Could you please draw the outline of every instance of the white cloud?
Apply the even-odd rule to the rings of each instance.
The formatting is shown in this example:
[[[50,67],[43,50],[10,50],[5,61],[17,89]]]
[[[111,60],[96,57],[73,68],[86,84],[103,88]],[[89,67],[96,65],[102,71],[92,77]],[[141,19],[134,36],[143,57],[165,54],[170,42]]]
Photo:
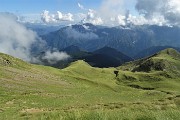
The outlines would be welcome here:
[[[119,24],[122,25],[126,25],[125,18],[126,20],[126,17],[121,15],[118,15],[117,19]]]
[[[104,25],[112,26],[125,25],[126,23],[126,13],[127,9],[125,8],[126,6],[126,4],[130,4],[130,3],[135,0],[103,0],[101,4],[99,10],[98,8],[98,13],[104,22]]]
[[[137,16],[134,16],[130,14],[129,15],[127,19],[127,23],[133,24],[136,25],[142,25],[146,24],[151,25],[160,25],[158,26],[168,25],[167,22],[164,17],[160,15],[154,16],[150,19],[148,19],[141,15]]]
[[[0,13],[0,27],[1,25],[0,34],[0,52],[5,53],[11,55],[15,57],[17,57],[26,61],[30,61],[31,60],[31,56],[30,52],[31,46],[38,38],[38,37],[34,31],[29,30],[19,23],[17,21],[17,17],[14,16],[10,14],[4,13]]]
[[[95,25],[99,25],[103,24],[103,21],[101,17],[99,17],[96,11],[92,9],[88,9],[84,7],[84,6],[79,3],[78,2],[78,7],[87,12],[86,14],[83,13],[79,14],[78,18],[79,16],[80,18],[82,23],[91,23]]]
[[[49,11],[46,10],[45,9],[41,15],[41,20],[45,23],[58,23],[64,21],[72,21],[70,22],[74,21],[73,16],[74,15],[70,13],[64,14],[59,11],[58,10],[56,14],[50,14]]]
[[[84,23],[91,23],[95,25],[99,25],[103,24],[103,22],[102,18],[97,16],[97,12],[95,10],[89,9],[87,15],[86,13],[86,17],[81,21]]]
[[[178,0],[137,0],[137,3],[133,5],[139,13],[139,15],[133,15],[129,13],[129,11],[125,6],[127,7],[130,1],[131,2],[134,0],[103,0],[103,1],[100,8],[97,12],[96,14],[102,19],[104,25],[116,26],[119,25],[125,25],[128,23],[134,24],[137,25],[142,25],[146,24],[153,25],[161,25],[159,26],[166,25],[180,25],[180,1]]]
[[[20,14],[22,15],[18,14],[17,17],[18,15],[18,22],[25,23],[33,23],[31,24],[35,23],[33,24],[38,24],[42,23],[40,14],[38,13],[30,13],[26,14]]]
[[[54,64],[58,62],[59,61],[66,60],[71,57],[66,53],[64,52],[60,52],[56,51],[54,52],[48,51],[44,54],[46,55],[42,57],[42,59],[47,60],[50,64]]]
[[[111,17],[110,19],[112,23],[112,25],[126,25],[126,17],[123,15],[119,15],[116,17]]]
[[[61,12],[57,11],[57,15],[55,16],[57,16],[57,20],[60,21],[74,21],[73,16],[71,13],[63,14]]]
[[[78,7],[83,10],[85,9],[84,6],[79,3],[78,2]]]
[[[100,5],[100,9],[99,11],[102,17],[107,19],[111,17],[116,17],[120,14],[123,14],[125,11],[124,7],[125,1],[126,0],[103,0],[101,6]]]
[[[131,23],[135,25],[140,25],[147,24],[148,23],[147,19],[143,16],[134,16],[130,14],[128,18],[127,19],[127,23]]]
[[[49,15],[49,11],[46,10],[45,9],[41,15],[41,20],[46,23],[48,23],[52,21],[52,17]]]
[[[95,9],[95,10],[84,7],[81,3],[77,3],[77,6],[83,11],[80,13],[73,14],[69,13],[65,14],[59,11],[53,14],[46,10],[41,14],[41,19],[44,23],[48,23],[59,24],[59,23],[66,24],[74,24],[79,22],[86,23],[91,23],[95,25],[104,25],[111,26],[126,25],[127,23],[131,23],[137,25],[149,24],[164,25],[180,25],[180,0],[102,0],[102,3],[101,3],[99,8]],[[131,16],[127,16],[127,11],[131,11],[128,15],[132,15]],[[134,9],[138,10],[136,11],[136,13]]]
[[[139,12],[140,14],[144,14],[146,19],[154,19],[154,22],[159,22],[161,25],[161,22],[165,22],[166,20],[167,24],[178,25],[180,25],[180,1],[178,0],[137,0],[136,8]],[[156,16],[161,16],[159,17]]]

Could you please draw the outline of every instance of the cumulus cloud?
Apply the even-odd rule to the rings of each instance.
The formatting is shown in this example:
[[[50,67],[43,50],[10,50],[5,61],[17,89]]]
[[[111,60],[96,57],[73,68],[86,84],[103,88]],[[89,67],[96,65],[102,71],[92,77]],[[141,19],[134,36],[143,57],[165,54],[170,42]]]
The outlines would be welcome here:
[[[50,14],[49,11],[46,10],[45,9],[41,15],[41,20],[45,23],[58,23],[64,21],[74,21],[73,16],[74,15],[70,13],[64,14],[59,11],[58,11],[54,14]]]
[[[69,13],[65,14],[59,11],[53,14],[46,10],[41,14],[41,20],[45,23],[50,23],[54,24],[63,22],[63,24],[72,24],[80,22],[85,23],[91,23],[95,25],[105,25],[112,26],[125,25],[131,23],[131,24],[140,25],[146,24],[167,25],[180,25],[180,0],[102,0],[100,7],[94,10],[90,8],[87,8],[80,3],[77,3],[77,5],[81,10],[83,12],[74,14]],[[131,10],[127,17],[127,11],[129,11],[129,9]],[[133,7],[138,11],[134,11]],[[138,12],[139,14],[135,13]]]
[[[98,35],[94,34],[96,33],[90,32],[82,33],[74,29],[70,26],[71,27],[69,27],[65,29],[65,33],[67,34],[68,38],[72,38],[78,40],[83,40],[81,39],[85,40],[88,40],[95,39],[99,38]]]
[[[140,25],[146,24],[155,25],[180,25],[180,1],[178,0],[136,0],[136,3],[135,0],[103,0],[101,5],[96,14],[100,17],[103,22],[103,24],[108,25],[114,25],[112,26],[121,25],[125,25],[131,23],[131,24]],[[126,7],[129,5],[127,4],[131,4],[131,8],[134,4],[135,9],[139,12],[139,15],[132,15]],[[130,3],[134,2],[133,3],[133,4]]]
[[[0,32],[0,52],[4,53],[17,57],[26,61],[30,61],[31,59],[31,54],[30,52],[31,46],[38,38],[37,34],[34,32],[30,30],[29,30],[19,23],[17,21],[17,17],[14,16],[14,15],[7,13],[0,13],[0,27],[1,25]]]
[[[180,1],[178,0],[137,0],[136,9],[137,9],[139,13],[144,15],[146,19],[150,19],[154,18],[155,22],[156,21],[160,20],[161,23],[163,18],[164,20],[162,21],[166,21],[168,25],[169,24],[176,25],[180,25]],[[157,18],[160,16],[161,19]]]
[[[140,14],[144,14],[146,18],[147,17],[153,16],[153,14],[158,12],[162,12],[162,9],[165,5],[167,1],[168,0],[137,0],[137,2],[136,6],[135,6],[138,11]]]
[[[120,25],[124,25],[122,26],[126,25],[126,16],[122,15],[118,15],[117,17],[113,18],[113,16],[110,20],[113,22],[112,26],[113,24]]]
[[[100,16],[96,13],[98,12],[92,9],[88,9],[84,7],[84,6],[79,3],[78,2],[78,7],[82,9],[82,10],[86,12],[87,13],[82,13],[78,14],[78,17],[80,17],[82,23],[90,23],[95,25],[99,25],[103,24],[103,21],[101,17],[98,17]]]
[[[125,4],[128,3],[129,0],[103,0],[101,4],[99,9],[98,10],[99,15],[100,15],[103,20],[105,25],[110,25],[111,27],[111,25],[115,26],[120,25],[125,25],[126,23],[126,14],[125,16],[127,9],[126,11]],[[132,2],[131,0],[130,2]]]
[[[163,16],[159,15],[160,16],[154,16],[150,18],[152,19],[147,19],[147,18],[141,15],[137,16],[135,16],[131,14],[129,14],[129,15],[126,21],[127,21],[127,24],[142,25],[146,24],[151,25],[157,25],[161,26],[166,25],[170,25],[168,24],[167,23],[167,22]]]
[[[66,60],[71,57],[66,53],[64,52],[54,51],[56,52],[47,51],[43,57],[42,58],[43,60],[47,60],[50,64],[54,64],[58,62],[59,61]]]
[[[97,12],[95,10],[89,9],[88,12],[85,17],[82,21],[82,23],[91,23],[95,25],[99,25],[103,24],[103,21],[101,17],[98,17]]]

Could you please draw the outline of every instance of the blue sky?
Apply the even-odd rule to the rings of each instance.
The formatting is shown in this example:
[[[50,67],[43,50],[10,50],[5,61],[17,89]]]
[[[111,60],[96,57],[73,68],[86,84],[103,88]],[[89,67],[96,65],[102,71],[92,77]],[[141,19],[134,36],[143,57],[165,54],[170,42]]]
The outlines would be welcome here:
[[[24,14],[40,13],[41,12],[44,10],[48,10],[54,12],[58,10],[64,12],[72,12],[70,13],[80,12],[80,10],[77,5],[79,3],[80,3],[89,8],[94,9],[98,8],[100,5],[102,1],[100,0],[0,0],[0,11],[3,12],[11,12],[16,13],[16,12]]]
[[[99,21],[99,23],[103,23],[101,21],[102,17],[105,17],[110,19],[112,16],[110,16],[111,12],[115,15],[118,16],[118,14],[122,14],[122,11],[129,10],[133,15],[137,14],[136,10],[135,9],[136,0],[0,0],[0,12],[8,12],[13,13],[18,16],[29,21],[34,21],[32,20],[50,22],[55,21],[55,18],[47,18],[50,17],[54,16],[58,17],[57,11],[58,11],[62,12],[63,18],[61,18],[61,22],[68,19],[69,18],[66,18],[71,16],[66,14],[70,13],[74,16],[71,18],[75,21],[72,22],[79,22],[82,20],[80,19],[85,19],[89,17],[91,17],[90,21],[89,19],[84,22],[90,22]],[[84,8],[85,9],[81,9],[79,6],[78,8],[78,3],[80,3]],[[79,13],[85,14],[83,15],[85,16],[81,16],[82,18],[77,17]],[[108,9],[102,13],[105,14],[101,16],[102,12],[102,9],[106,8]],[[43,11],[45,10],[49,11],[48,12],[46,16]],[[106,12],[109,12],[109,16],[105,16]],[[90,9],[94,10],[94,12],[92,11],[87,11]],[[43,21],[42,18],[42,14],[44,14],[44,16]],[[120,3],[122,2],[123,4]],[[115,13],[112,12],[117,12]]]

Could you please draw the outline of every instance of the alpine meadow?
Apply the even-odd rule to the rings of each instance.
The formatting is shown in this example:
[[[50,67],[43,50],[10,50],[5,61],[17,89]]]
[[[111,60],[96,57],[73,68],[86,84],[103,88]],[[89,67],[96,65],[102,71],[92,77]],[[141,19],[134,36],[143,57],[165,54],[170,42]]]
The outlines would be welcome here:
[[[12,1],[8,0],[4,1],[0,1],[0,120],[180,120],[180,21],[180,2],[176,0],[92,0],[33,0],[29,1],[17,0]]]

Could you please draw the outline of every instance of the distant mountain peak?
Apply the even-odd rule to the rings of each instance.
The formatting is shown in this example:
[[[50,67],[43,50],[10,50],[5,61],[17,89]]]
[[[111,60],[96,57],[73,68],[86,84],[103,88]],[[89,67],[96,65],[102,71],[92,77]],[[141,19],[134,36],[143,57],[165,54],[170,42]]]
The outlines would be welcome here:
[[[88,27],[96,26],[90,23],[84,23],[83,25],[90,26]]]
[[[104,47],[97,50],[92,53],[101,54],[102,54],[110,56],[116,58],[118,58],[123,61],[132,61],[133,59],[123,53],[119,51],[114,48],[112,48],[108,46],[104,46]]]
[[[95,27],[96,27],[96,26],[90,23],[85,23],[83,24],[75,24],[70,26],[73,28],[74,28],[86,26],[90,28]]]

